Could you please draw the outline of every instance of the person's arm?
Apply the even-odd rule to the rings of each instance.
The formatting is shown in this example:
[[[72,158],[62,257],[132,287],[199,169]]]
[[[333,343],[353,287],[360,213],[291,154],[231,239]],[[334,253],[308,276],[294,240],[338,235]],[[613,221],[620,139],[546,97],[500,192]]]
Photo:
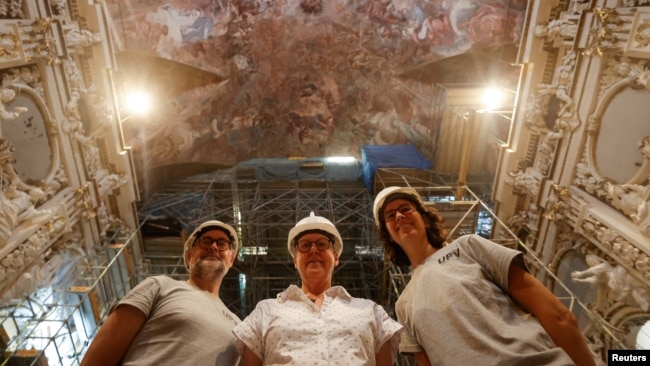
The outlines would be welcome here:
[[[379,351],[375,356],[375,366],[389,366],[393,365],[393,360],[391,346],[391,341],[390,339],[384,342]]]
[[[261,359],[251,350],[246,346],[243,346],[243,351],[241,357],[240,364],[238,365],[243,366],[262,366],[263,363]]]
[[[426,353],[424,351],[422,352],[418,352],[414,353],[414,356],[418,365],[419,366],[431,366],[430,360],[429,359]]]
[[[120,305],[112,311],[105,322],[100,328],[92,343],[90,345],[80,365],[81,366],[108,365],[118,365],[124,356],[128,348],[135,337],[145,323],[146,317],[144,313],[135,307],[128,305]]]
[[[558,298],[539,281],[528,272],[514,262],[510,266],[508,277],[508,291],[522,309],[536,317],[557,346],[561,347],[571,358],[577,366],[589,365],[595,365],[595,360],[579,328],[575,316],[562,304]]]

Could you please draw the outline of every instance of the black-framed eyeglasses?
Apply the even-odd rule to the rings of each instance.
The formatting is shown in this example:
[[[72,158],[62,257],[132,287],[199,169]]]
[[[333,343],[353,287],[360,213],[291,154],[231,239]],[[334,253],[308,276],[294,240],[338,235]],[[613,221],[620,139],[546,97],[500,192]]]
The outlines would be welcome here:
[[[315,244],[319,251],[324,251],[328,249],[332,244],[332,240],[325,238],[320,238],[314,241],[305,239],[299,240],[295,245],[295,246],[299,252],[306,253],[311,250],[312,244]]]
[[[222,238],[218,238],[216,239],[208,237],[203,237],[201,238],[200,238],[198,242],[197,242],[200,247],[204,249],[207,249],[211,247],[213,243],[216,243],[218,251],[225,251],[231,248],[233,243],[229,240]]]
[[[406,203],[401,205],[397,208],[397,209],[385,211],[384,214],[384,220],[386,223],[394,221],[396,218],[396,213],[398,212],[403,215],[409,215],[413,213],[416,209],[414,205],[411,203]]]

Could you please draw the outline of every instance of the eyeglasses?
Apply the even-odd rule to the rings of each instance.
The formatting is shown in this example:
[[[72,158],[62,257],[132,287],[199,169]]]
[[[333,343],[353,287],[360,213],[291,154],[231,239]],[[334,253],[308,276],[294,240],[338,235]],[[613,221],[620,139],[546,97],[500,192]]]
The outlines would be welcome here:
[[[314,241],[304,239],[298,241],[295,246],[299,252],[306,253],[311,250],[312,244],[315,244],[319,251],[325,251],[331,246],[332,242],[329,238],[320,238]]]
[[[384,214],[384,220],[386,223],[394,221],[396,218],[396,213],[398,212],[403,215],[409,215],[413,213],[416,209],[414,205],[411,203],[407,203],[400,205],[397,209],[393,210],[385,211]]]
[[[217,249],[220,251],[225,251],[231,248],[232,244],[233,243],[229,240],[223,238],[219,238],[215,239],[208,237],[203,237],[199,239],[198,244],[201,248],[206,249],[210,248],[214,242],[215,243],[217,244]]]

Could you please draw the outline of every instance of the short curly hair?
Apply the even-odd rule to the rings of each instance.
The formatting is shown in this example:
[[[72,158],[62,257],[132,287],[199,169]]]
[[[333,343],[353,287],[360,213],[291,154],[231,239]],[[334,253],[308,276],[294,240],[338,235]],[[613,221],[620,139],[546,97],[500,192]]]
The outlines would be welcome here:
[[[382,214],[386,204],[397,198],[405,199],[413,203],[417,210],[421,215],[426,224],[428,220],[428,225],[426,231],[427,238],[429,245],[437,249],[442,248],[447,240],[448,233],[444,226],[444,217],[439,214],[437,210],[432,208],[428,209],[424,207],[413,197],[409,195],[403,195],[399,194],[388,198],[379,212],[379,218],[380,222],[377,230],[377,234],[382,244],[385,254],[394,265],[401,266],[411,266],[410,260],[404,251],[392,238],[388,230]]]

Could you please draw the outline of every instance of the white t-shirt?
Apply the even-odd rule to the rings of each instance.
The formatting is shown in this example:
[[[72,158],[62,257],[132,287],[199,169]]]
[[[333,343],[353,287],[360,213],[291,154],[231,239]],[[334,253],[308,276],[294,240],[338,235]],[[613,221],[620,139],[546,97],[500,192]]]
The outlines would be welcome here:
[[[375,365],[375,356],[385,342],[390,342],[394,361],[396,359],[402,326],[390,317],[382,307],[370,300],[351,297],[343,287],[337,286],[330,288],[324,293],[325,297],[320,309],[310,301],[299,287],[292,285],[273,299],[261,300],[252,313],[233,330],[240,351],[246,346],[253,352],[267,365]]]
[[[509,265],[515,260],[524,268],[522,253],[499,245],[476,235],[465,235],[437,251],[413,270],[411,279],[396,303],[397,319],[405,326],[400,345],[400,353],[412,353],[425,351],[432,365],[574,365],[566,353],[554,343],[536,318],[523,312],[507,293]]]
[[[194,286],[185,281],[178,281],[165,276],[153,276],[145,279],[125,296],[118,305],[126,304],[136,307],[147,316],[147,320],[129,347],[123,361],[123,365],[164,365],[175,366],[180,365],[205,366],[238,365],[239,355],[236,348],[232,330],[241,320],[225,306],[222,301],[213,295]]]

